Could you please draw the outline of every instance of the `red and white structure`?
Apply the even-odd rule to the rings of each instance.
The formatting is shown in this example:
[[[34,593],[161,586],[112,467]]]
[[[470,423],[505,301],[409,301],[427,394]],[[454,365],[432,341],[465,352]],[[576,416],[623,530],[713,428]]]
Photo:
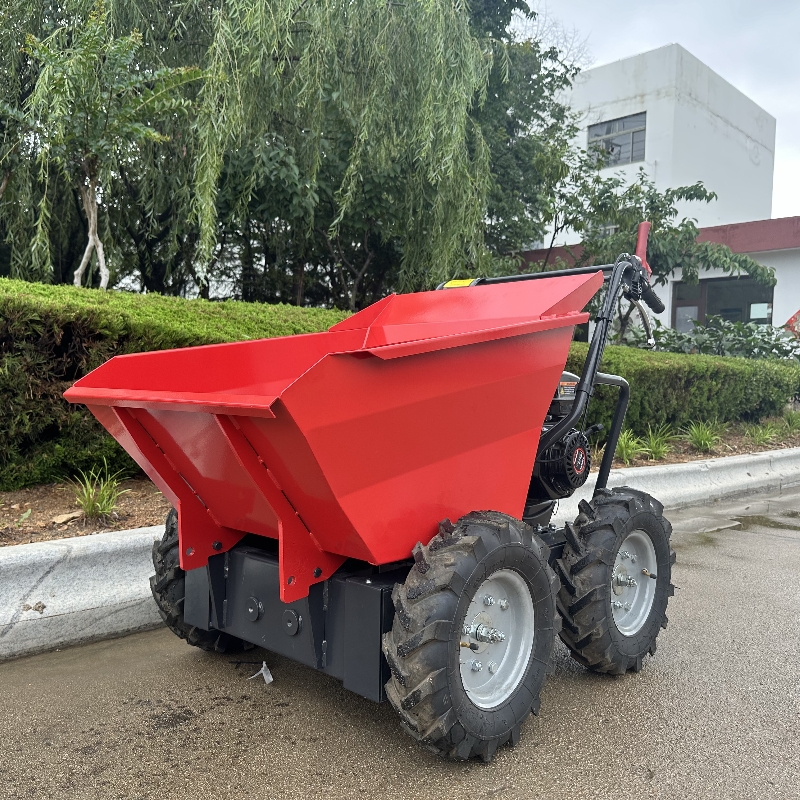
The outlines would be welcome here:
[[[697,241],[723,243],[735,253],[747,254],[760,263],[774,269],[777,282],[775,287],[766,287],[745,276],[734,277],[715,270],[701,272],[699,284],[692,287],[683,282],[681,268],[676,269],[665,286],[654,287],[665,306],[665,311],[657,317],[663,325],[690,331],[693,319],[703,322],[709,315],[721,316],[732,321],[757,322],[782,326],[793,320],[795,325],[800,325],[800,228],[800,216],[775,219],[770,219],[701,228]],[[553,247],[547,262],[552,265],[558,259],[569,265],[582,254],[580,245]],[[526,252],[523,256],[528,263],[543,262],[549,255],[545,248]]]

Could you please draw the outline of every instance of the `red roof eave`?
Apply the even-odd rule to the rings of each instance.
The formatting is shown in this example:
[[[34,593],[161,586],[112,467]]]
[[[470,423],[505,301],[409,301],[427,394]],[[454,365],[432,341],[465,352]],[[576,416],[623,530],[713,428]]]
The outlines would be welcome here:
[[[698,237],[698,242],[712,242],[726,245],[735,253],[753,253],[800,248],[800,216],[763,220],[702,228]]]

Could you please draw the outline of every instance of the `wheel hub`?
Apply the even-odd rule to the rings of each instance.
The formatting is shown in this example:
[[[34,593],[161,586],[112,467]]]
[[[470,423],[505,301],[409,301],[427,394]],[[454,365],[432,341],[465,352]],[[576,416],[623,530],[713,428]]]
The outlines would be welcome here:
[[[615,595],[622,595],[624,591],[628,586],[627,582],[628,578],[627,572],[624,565],[620,564],[614,571],[612,575],[612,589]]]
[[[611,589],[616,599],[611,602],[612,617],[615,625],[622,635],[632,636],[639,632],[648,619],[655,597],[656,581],[646,579],[651,573],[655,574],[657,570],[656,552],[651,539],[644,531],[638,530],[629,534],[621,544],[616,557],[611,577]]]
[[[489,644],[495,644],[504,641],[506,637],[504,633],[498,629],[485,625],[478,625],[473,634],[474,638],[481,642],[485,642]]]
[[[462,628],[460,655],[460,673],[463,686],[470,700],[478,707],[488,709],[499,705],[511,696],[524,676],[533,646],[534,632],[534,606],[527,583],[519,573],[510,569],[503,569],[494,573],[480,585],[467,611]],[[488,597],[493,598],[491,603],[485,602]],[[483,654],[479,660],[476,654]]]

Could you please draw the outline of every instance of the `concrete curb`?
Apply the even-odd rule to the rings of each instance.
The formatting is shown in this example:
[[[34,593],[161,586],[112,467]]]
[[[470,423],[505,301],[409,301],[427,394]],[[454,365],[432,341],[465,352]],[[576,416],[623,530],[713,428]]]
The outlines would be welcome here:
[[[162,525],[144,528],[0,548],[0,660],[153,628],[162,623],[150,593],[149,578],[153,571],[150,555],[153,541],[163,534]]]
[[[153,541],[162,536],[162,525],[145,528],[0,548],[0,660],[157,627],[162,623],[149,589],[149,578],[153,571],[150,553]],[[800,447],[682,464],[613,470],[609,482],[610,487],[626,485],[646,491],[659,499],[668,510],[767,490],[775,492],[800,484]],[[559,525],[576,518],[580,499],[591,499],[594,483],[594,475],[580,491],[560,505],[553,521]]]
[[[800,447],[787,449],[661,466],[615,469],[609,475],[609,488],[627,486],[645,491],[658,499],[668,510],[717,501],[727,498],[765,491],[778,492],[790,487],[800,484]],[[558,525],[574,520],[578,513],[578,504],[582,499],[591,500],[597,475],[592,475],[585,485],[571,497],[561,502],[553,521]]]

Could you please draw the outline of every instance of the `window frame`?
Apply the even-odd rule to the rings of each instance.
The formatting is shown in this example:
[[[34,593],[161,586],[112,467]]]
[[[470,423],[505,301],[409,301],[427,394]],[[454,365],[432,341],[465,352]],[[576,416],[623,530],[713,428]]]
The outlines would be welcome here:
[[[746,275],[739,278],[728,276],[699,279],[700,300],[691,300],[677,301],[677,294],[678,286],[682,284],[686,285],[684,281],[677,280],[671,282],[671,296],[672,302],[671,315],[671,327],[677,330],[677,309],[680,308],[697,306],[698,310],[697,322],[705,325],[707,317],[707,295],[709,285],[720,282],[735,281],[740,279],[749,280],[754,280]],[[772,287],[773,296],[770,302],[774,313],[774,287]],[[774,321],[770,321],[762,324],[774,325]]]
[[[587,147],[590,151],[594,146],[608,140],[617,139],[622,136],[630,135],[630,157],[628,161],[618,161],[606,164],[604,168],[621,167],[629,164],[640,163],[646,161],[646,146],[647,114],[646,110],[640,112],[594,123],[587,127]],[[592,128],[610,125],[643,115],[644,119],[642,126],[592,137]],[[641,158],[633,159],[633,141],[634,133],[644,132],[644,145]],[[603,152],[610,152],[601,146],[599,149]]]

